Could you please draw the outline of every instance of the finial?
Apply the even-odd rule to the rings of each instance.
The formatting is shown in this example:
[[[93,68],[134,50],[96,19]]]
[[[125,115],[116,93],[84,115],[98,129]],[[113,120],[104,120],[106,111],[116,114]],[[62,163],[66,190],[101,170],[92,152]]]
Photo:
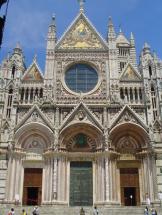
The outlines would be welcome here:
[[[130,38],[130,42],[133,47],[135,45],[135,41],[133,33],[131,32]]]
[[[112,20],[112,18],[113,17],[109,16],[108,27],[108,39],[113,38],[117,37],[116,36],[115,30],[114,27]]]
[[[21,49],[20,42],[17,42],[16,47],[17,49]]]
[[[37,54],[35,54],[33,60],[35,62],[37,62]]]
[[[119,26],[119,34],[122,34],[123,33],[121,23]]]
[[[78,1],[80,5],[80,12],[83,13],[84,11],[84,6],[85,0],[78,0]]]
[[[112,17],[110,15],[109,18],[108,24],[109,26],[113,26],[112,19]]]
[[[144,49],[150,49],[150,47],[146,41],[144,44],[143,50]]]
[[[14,53],[22,53],[22,50],[19,42],[17,42],[16,47],[14,49]]]
[[[55,20],[56,14],[54,12],[52,15],[52,20]]]
[[[52,18],[50,26],[55,26],[55,23],[56,17],[54,12],[52,15]]]

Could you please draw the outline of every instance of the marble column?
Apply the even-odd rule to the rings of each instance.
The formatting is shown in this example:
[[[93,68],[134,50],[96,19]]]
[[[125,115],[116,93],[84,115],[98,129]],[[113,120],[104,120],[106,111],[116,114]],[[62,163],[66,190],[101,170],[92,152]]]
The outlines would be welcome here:
[[[57,175],[58,171],[57,165],[58,163],[57,158],[54,158],[53,161],[53,201],[56,201],[57,199],[57,189],[58,183],[57,179],[58,177],[58,173]]]
[[[105,160],[105,198],[106,202],[109,202],[110,198],[110,189],[109,176],[110,178],[109,171],[109,158],[106,157]]]
[[[49,203],[53,202],[52,201],[52,181],[53,171],[52,173],[53,169],[53,163],[52,158],[46,158],[45,161],[45,166],[43,170],[43,185],[42,190],[43,188],[42,193],[42,200],[44,204]]]
[[[23,169],[22,166],[22,158],[20,154],[11,154],[9,159],[8,168],[7,184],[6,195],[6,201],[9,202],[14,202],[15,200],[15,195],[18,195],[19,197],[20,203],[22,200],[22,188],[23,184],[22,177],[21,179]]]
[[[147,155],[143,158],[142,163],[142,168],[143,172],[142,173],[143,181],[142,185],[143,185],[142,191],[143,189],[143,202],[147,201],[146,200],[146,195],[147,193],[150,199],[152,203],[153,202],[154,202],[156,198],[156,194],[155,194],[157,189],[156,188],[156,184],[155,186],[156,180],[155,182],[156,175],[155,170],[156,172],[155,164],[154,166],[155,160],[154,163],[152,159],[152,155]]]
[[[120,175],[117,169],[116,163],[116,159],[112,158],[114,159],[112,159],[108,162],[110,162],[110,171],[109,176],[110,174],[110,200],[112,204],[119,204],[119,196],[118,189],[120,189],[120,184],[119,179]]]
[[[60,157],[58,160],[58,199],[57,199],[60,203],[65,204],[67,204],[67,159],[64,157]]]
[[[103,203],[105,200],[105,178],[104,163],[104,158],[97,158],[96,163],[96,170],[95,168],[96,175],[95,184],[96,196],[95,201],[96,199],[96,203]]]

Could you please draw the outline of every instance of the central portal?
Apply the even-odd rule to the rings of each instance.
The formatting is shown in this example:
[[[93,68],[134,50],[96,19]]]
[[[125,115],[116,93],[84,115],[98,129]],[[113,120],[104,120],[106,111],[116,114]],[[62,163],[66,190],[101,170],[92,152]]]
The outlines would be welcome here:
[[[70,206],[92,206],[93,204],[93,192],[92,167],[92,162],[71,162],[70,165]]]

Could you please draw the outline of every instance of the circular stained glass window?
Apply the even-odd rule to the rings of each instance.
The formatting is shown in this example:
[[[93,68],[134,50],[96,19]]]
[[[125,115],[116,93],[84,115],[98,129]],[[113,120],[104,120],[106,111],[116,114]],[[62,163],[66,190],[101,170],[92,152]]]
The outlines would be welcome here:
[[[88,65],[84,64],[75,64],[68,69],[65,74],[65,82],[69,89],[75,92],[80,93],[86,93],[94,89],[94,88],[98,82],[98,75],[95,69]]]

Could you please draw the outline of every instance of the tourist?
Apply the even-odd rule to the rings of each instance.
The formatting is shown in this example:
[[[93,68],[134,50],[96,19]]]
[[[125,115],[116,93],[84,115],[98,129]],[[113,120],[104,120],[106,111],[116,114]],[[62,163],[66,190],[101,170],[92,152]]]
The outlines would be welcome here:
[[[33,211],[32,214],[35,215],[39,215],[39,210],[38,206],[35,206]]]
[[[151,211],[151,215],[157,215],[157,212],[154,207],[153,209],[152,207]]]
[[[97,207],[95,206],[93,210],[93,215],[98,215],[99,213]]]
[[[13,209],[12,207],[8,214],[9,215],[15,215],[14,207]]]
[[[144,210],[144,215],[148,215],[149,213],[147,205]]]
[[[149,197],[147,193],[146,196],[146,203],[148,207],[151,205],[151,202]]]
[[[26,211],[25,210],[24,208],[22,211],[22,215],[27,215]]]

